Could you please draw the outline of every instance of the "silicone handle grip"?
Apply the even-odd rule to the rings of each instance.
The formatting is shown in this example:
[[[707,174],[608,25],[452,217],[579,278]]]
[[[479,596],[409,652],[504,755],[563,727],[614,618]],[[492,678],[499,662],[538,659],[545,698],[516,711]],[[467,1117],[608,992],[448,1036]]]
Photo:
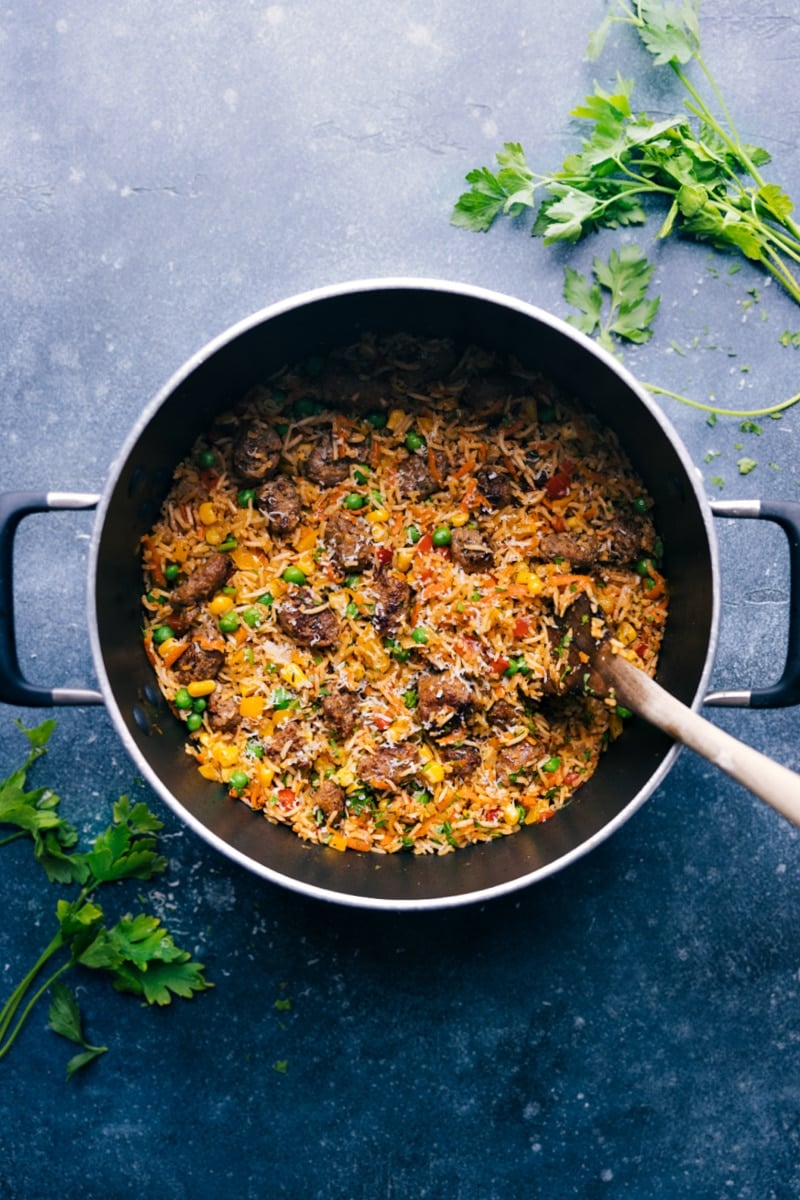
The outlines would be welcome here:
[[[15,492],[0,495],[0,700],[9,704],[30,707],[46,707],[58,705],[100,704],[104,702],[102,694],[96,690],[76,688],[48,688],[32,684],[25,679],[19,664],[16,643],[13,597],[13,552],[16,530],[21,521],[30,514],[55,510],[96,508],[100,496],[92,494],[47,492]]]
[[[757,689],[733,691],[722,690],[711,693],[705,697],[704,703],[709,705],[760,708],[786,707],[800,703],[800,506],[797,502],[753,500],[749,501],[713,501],[710,506],[715,516],[767,520],[778,524],[786,534],[789,546],[790,582],[788,641],[784,669],[778,680],[771,685]]]

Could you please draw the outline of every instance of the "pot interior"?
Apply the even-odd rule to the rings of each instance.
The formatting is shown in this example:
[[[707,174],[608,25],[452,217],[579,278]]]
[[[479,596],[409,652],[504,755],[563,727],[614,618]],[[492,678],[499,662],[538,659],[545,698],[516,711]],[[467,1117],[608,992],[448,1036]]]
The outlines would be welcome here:
[[[689,706],[703,693],[716,637],[715,546],[706,507],[686,452],[654,405],[616,364],[568,326],[526,305],[474,289],[427,282],[400,281],[346,286],[304,296],[255,316],[200,353],[154,400],[124,449],[100,507],[93,551],[92,600],[96,664],[111,715],[130,753],[153,786],[190,827],[221,851],[265,877],[305,893],[355,905],[392,908],[442,907],[499,894],[540,879],[589,849],[631,815],[664,776],[676,751],[671,740],[635,717],[570,804],[544,824],[524,827],[518,834],[442,856],[344,854],[301,842],[288,828],[274,825],[199,776],[185,749],[185,733],[161,699],[141,641],[139,540],[152,524],[169,487],[174,468],[215,415],[282,366],[356,340],[364,330],[448,337],[513,354],[525,365],[543,372],[615,431],[655,502],[654,518],[665,545],[664,567],[672,592],[658,675],[660,683]]]

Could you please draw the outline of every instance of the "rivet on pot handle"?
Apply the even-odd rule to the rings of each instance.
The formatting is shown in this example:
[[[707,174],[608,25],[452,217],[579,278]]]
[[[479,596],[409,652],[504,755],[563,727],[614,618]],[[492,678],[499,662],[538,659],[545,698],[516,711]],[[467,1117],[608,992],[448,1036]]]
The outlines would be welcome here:
[[[103,694],[94,690],[78,688],[46,688],[29,683],[24,677],[19,664],[16,645],[13,604],[13,548],[16,529],[23,518],[34,513],[55,510],[83,510],[95,508],[100,498],[95,494],[51,492],[14,492],[0,495],[0,701],[10,704],[31,707],[98,704],[104,703]]]
[[[747,500],[743,501],[711,501],[711,509],[715,516],[751,519],[765,519],[780,525],[788,537],[790,561],[790,588],[788,641],[785,665],[781,677],[772,685],[760,689],[732,691],[715,691],[705,697],[704,703],[708,705],[759,708],[784,707],[800,703],[800,505],[790,501]]]

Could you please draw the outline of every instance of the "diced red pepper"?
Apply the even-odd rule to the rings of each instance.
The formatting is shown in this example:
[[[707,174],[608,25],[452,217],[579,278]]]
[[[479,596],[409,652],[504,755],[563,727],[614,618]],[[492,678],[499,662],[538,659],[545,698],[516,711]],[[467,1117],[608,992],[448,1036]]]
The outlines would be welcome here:
[[[567,495],[570,489],[570,476],[561,469],[548,479],[545,486],[545,490],[549,499],[560,499]]]
[[[522,616],[516,619],[513,628],[513,634],[514,638],[523,638],[528,636],[530,632],[530,618]]]
[[[295,792],[291,789],[287,788],[283,788],[278,790],[277,794],[278,800],[284,807],[289,807],[295,803]]]
[[[417,544],[417,550],[423,553],[427,553],[430,552],[433,546],[433,542],[430,533],[425,533],[421,538]]]
[[[375,553],[376,562],[380,565],[387,565],[392,561],[393,555],[393,550],[389,547],[383,546],[379,546]]]
[[[502,675],[508,667],[510,661],[507,657],[499,656],[490,661],[489,663],[491,670],[497,674]]]
[[[635,648],[635,651],[638,656],[643,659],[645,658],[648,652],[648,646],[644,642],[640,642]]]
[[[392,718],[381,714],[379,714],[374,716],[373,721],[374,724],[379,730],[384,731],[389,728],[392,723]]]

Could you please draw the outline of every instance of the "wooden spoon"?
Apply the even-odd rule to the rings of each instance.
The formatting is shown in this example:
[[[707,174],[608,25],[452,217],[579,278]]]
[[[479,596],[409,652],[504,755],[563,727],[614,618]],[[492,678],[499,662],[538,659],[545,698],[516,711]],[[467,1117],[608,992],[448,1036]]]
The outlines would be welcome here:
[[[796,826],[800,826],[800,776],[731,736],[683,704],[633,664],[603,647],[592,656],[595,668],[609,686],[613,687],[615,696],[620,703],[707,759],[779,812]]]

